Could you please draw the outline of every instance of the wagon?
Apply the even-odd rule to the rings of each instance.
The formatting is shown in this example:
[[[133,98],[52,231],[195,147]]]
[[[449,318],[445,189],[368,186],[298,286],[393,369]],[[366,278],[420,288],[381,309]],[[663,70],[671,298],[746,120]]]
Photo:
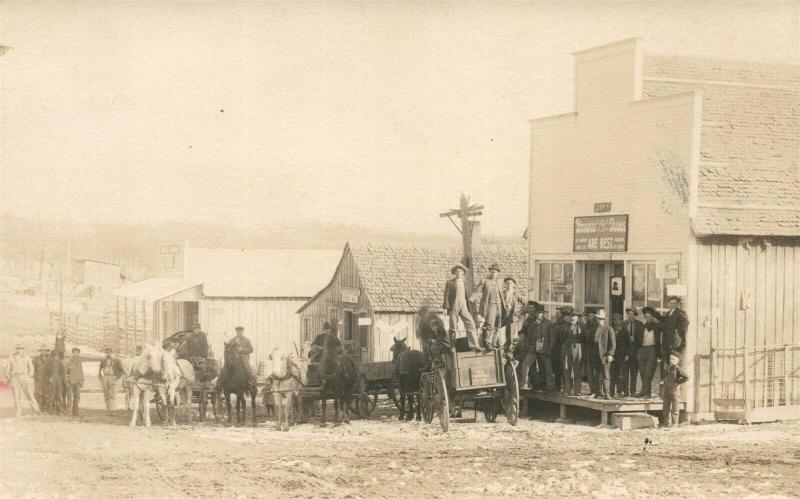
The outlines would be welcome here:
[[[315,410],[315,403],[321,399],[321,387],[322,381],[319,374],[319,363],[309,363],[308,366],[306,385],[300,390],[296,399],[296,408],[299,422],[304,423],[310,419]],[[366,418],[374,408],[376,403],[377,395],[375,395],[371,403],[363,387],[370,385],[369,384],[360,369],[359,383],[356,390],[353,394],[353,400],[349,407],[341,409],[347,411],[353,416],[359,418]]]
[[[515,362],[498,351],[476,353],[469,352],[452,352],[443,354],[443,364],[435,365],[429,371],[422,374],[421,381],[422,416],[426,423],[431,423],[437,414],[442,431],[448,432],[451,408],[466,402],[471,402],[476,412],[481,409],[487,421],[494,422],[498,413],[502,409],[510,425],[517,425],[519,413],[519,389]]]
[[[390,361],[380,361],[359,364],[358,396],[354,397],[353,406],[351,406],[351,412],[361,417],[366,418],[373,412],[376,406],[379,395],[384,394],[394,402],[395,406],[399,408],[399,402],[396,395],[397,382],[396,383],[394,362]]]
[[[207,358],[194,358],[190,360],[195,370],[195,381],[192,385],[192,402],[198,403],[199,417],[201,421],[205,420],[209,403],[210,403],[215,419],[219,421],[223,418],[225,404],[216,387],[216,381],[220,371],[218,361],[212,357]],[[180,331],[170,336],[163,341],[162,346],[167,349],[170,343],[182,344],[191,331]],[[153,401],[156,405],[157,413],[162,421],[165,413],[163,402],[156,391]]]

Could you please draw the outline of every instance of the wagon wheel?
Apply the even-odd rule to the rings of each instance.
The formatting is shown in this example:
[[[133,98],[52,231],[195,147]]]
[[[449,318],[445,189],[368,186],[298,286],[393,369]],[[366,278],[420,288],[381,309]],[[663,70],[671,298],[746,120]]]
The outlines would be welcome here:
[[[509,424],[515,426],[518,421],[520,402],[518,380],[515,367],[511,361],[504,362],[504,370],[506,385],[503,390],[502,407]]]
[[[428,373],[422,373],[420,381],[420,387],[421,411],[424,422],[428,424],[432,422],[434,409],[433,386],[432,375]]]
[[[481,402],[482,408],[486,421],[492,423],[496,422],[497,417],[499,412],[497,404],[495,399],[489,399]]]
[[[441,370],[437,370],[434,374],[434,382],[433,386],[434,392],[434,404],[439,416],[439,422],[443,432],[447,432],[449,428],[449,422],[450,414],[447,390],[444,375]]]

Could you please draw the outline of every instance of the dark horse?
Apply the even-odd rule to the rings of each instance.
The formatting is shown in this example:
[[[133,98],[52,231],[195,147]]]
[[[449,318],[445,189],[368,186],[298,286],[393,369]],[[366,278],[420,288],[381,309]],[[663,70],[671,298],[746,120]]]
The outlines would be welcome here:
[[[319,371],[322,382],[320,389],[320,396],[322,413],[321,422],[322,427],[326,425],[326,402],[329,398],[334,400],[335,424],[339,424],[339,412],[341,408],[345,424],[349,423],[348,408],[352,400],[358,378],[358,369],[354,360],[346,355],[339,355],[337,351],[339,344],[338,340],[334,335],[326,338],[319,367]]]
[[[230,395],[236,394],[236,404],[237,424],[241,424],[243,413],[246,421],[246,401],[245,394],[249,392],[251,397],[252,413],[252,425],[256,427],[256,403],[257,387],[250,384],[250,382],[247,371],[244,365],[244,361],[238,351],[237,345],[232,341],[225,343],[224,352],[224,365],[220,377],[220,384],[225,398],[228,416],[228,423],[230,424],[232,420],[232,409]]]
[[[417,350],[412,350],[406,345],[406,338],[399,340],[395,337],[394,344],[390,349],[394,365],[395,377],[397,381],[400,393],[399,407],[400,411],[400,420],[411,420],[414,416],[416,405],[416,420],[421,420],[420,406],[421,402],[420,389],[420,383],[421,375],[427,366],[427,362],[423,353]],[[408,401],[408,408],[406,411],[406,401]]]

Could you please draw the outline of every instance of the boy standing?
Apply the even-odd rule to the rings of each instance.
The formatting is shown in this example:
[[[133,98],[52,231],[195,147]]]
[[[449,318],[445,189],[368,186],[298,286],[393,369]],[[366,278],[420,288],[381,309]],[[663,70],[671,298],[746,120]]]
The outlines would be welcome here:
[[[672,352],[669,357],[669,364],[665,369],[665,376],[663,382],[663,387],[664,391],[663,396],[663,427],[669,427],[678,424],[680,407],[679,394],[679,386],[684,383],[689,379],[685,372],[678,366],[679,358],[677,352]]]

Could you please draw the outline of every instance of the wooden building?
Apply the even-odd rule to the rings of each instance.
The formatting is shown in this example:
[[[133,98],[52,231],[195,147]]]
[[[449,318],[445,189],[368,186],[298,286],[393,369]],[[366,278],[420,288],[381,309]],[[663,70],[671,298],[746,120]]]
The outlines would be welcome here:
[[[298,310],[302,323],[303,340],[310,342],[322,329],[324,322],[336,324],[340,338],[348,350],[362,362],[389,360],[394,337],[407,339],[412,348],[420,348],[415,333],[416,312],[424,305],[441,310],[445,281],[451,277],[450,270],[455,263],[461,261],[462,250],[460,246],[420,246],[379,243],[346,244],[331,282]],[[489,266],[496,261],[502,269],[501,277],[513,276],[519,285],[520,296],[526,296],[527,257],[524,244],[514,245],[477,246],[474,251],[476,282],[480,284],[478,277],[486,274]]]
[[[747,417],[751,420],[800,417],[800,91],[800,66],[643,54],[635,38],[575,53],[575,109],[565,114],[531,120],[531,173],[529,234],[532,296],[552,308],[560,304],[622,312],[627,306],[664,308],[668,294],[680,295],[690,322],[682,363],[692,378],[683,391],[692,420]],[[563,182],[564,171],[570,172],[570,182]]]

